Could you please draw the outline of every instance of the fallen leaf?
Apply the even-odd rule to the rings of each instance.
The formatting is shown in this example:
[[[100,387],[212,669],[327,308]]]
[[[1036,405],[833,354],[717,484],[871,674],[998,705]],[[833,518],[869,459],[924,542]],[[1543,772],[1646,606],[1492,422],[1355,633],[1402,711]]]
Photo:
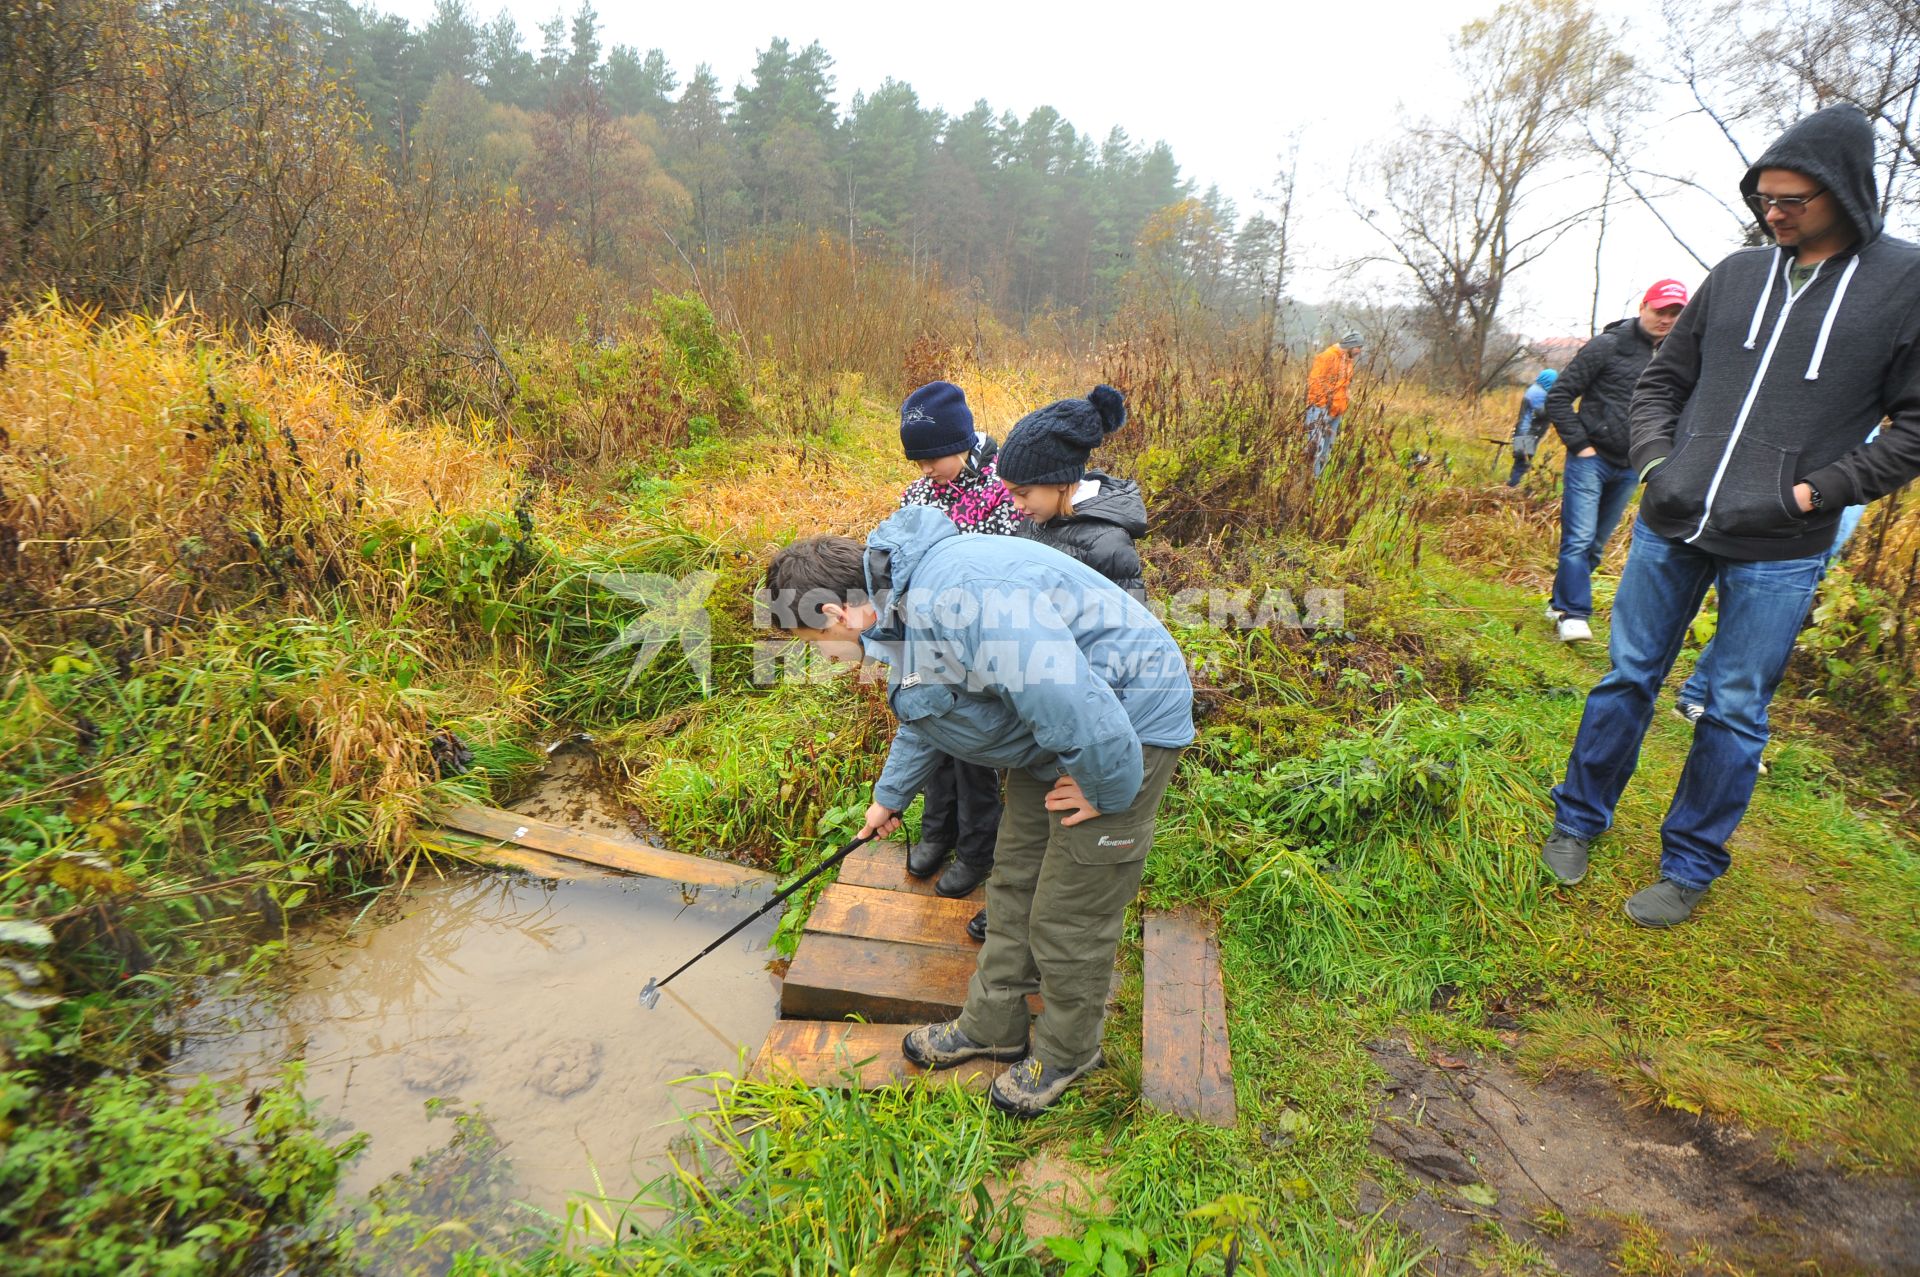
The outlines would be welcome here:
[[[1458,1191],[1463,1198],[1477,1205],[1488,1208],[1495,1206],[1499,1200],[1499,1192],[1491,1186],[1483,1183],[1475,1183],[1460,1187]]]

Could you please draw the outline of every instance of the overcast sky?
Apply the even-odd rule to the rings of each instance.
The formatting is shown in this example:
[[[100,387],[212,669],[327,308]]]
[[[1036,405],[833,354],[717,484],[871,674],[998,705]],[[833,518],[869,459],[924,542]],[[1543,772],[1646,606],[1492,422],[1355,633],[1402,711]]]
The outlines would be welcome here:
[[[1492,13],[1494,0],[1339,0],[1311,6],[1198,3],[1155,7],[1152,20],[1132,8],[986,0],[934,8],[861,0],[816,4],[729,0],[723,4],[604,6],[603,43],[663,49],[683,83],[696,64],[708,62],[729,89],[749,75],[759,50],[781,35],[798,47],[817,39],[834,58],[839,106],[891,76],[913,85],[923,105],[962,113],[978,98],[1019,115],[1048,104],[1097,141],[1117,124],[1137,140],[1170,142],[1186,176],[1204,187],[1217,183],[1245,215],[1267,187],[1291,138],[1299,138],[1298,240],[1302,256],[1294,292],[1311,301],[1341,287],[1397,287],[1393,275],[1377,272],[1356,286],[1341,270],[1383,246],[1351,213],[1342,194],[1353,158],[1393,132],[1402,104],[1414,111],[1445,112],[1459,93],[1449,74],[1447,40],[1465,22]],[[1595,230],[1583,226],[1515,278],[1519,292],[1507,321],[1533,336],[1585,334],[1594,291]],[[1619,207],[1610,223],[1600,270],[1602,320],[1631,312],[1646,285],[1668,275],[1694,284],[1704,273],[1642,207]],[[1735,196],[1740,170],[1735,156],[1709,123],[1684,117],[1660,127],[1661,164]],[[1711,262],[1735,245],[1729,215],[1702,196],[1662,205],[1668,220]],[[1663,28],[1655,0],[1610,0],[1601,11],[1625,27],[1635,55],[1654,58]],[[553,0],[507,0],[530,45],[556,6]],[[378,6],[423,25],[433,0],[390,0]],[[470,0],[484,21],[498,11],[493,0]],[[1677,102],[1656,118],[1678,115]]]

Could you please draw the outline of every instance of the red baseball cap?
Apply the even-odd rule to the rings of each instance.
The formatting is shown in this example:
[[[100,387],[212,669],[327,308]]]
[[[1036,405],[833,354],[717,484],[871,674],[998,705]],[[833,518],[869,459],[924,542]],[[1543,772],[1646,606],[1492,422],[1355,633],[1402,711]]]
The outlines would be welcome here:
[[[1653,284],[1644,295],[1642,305],[1657,309],[1661,309],[1671,306],[1684,306],[1689,300],[1688,290],[1682,282],[1672,279],[1664,279]]]

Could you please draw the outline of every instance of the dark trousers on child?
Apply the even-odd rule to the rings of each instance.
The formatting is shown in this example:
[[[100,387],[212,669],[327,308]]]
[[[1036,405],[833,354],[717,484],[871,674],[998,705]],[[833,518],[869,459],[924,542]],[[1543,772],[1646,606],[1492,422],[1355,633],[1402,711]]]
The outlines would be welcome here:
[[[923,788],[924,804],[921,825],[921,842],[954,849],[958,861],[979,871],[992,868],[997,832],[1002,816],[999,775],[993,768],[969,763],[945,755]]]

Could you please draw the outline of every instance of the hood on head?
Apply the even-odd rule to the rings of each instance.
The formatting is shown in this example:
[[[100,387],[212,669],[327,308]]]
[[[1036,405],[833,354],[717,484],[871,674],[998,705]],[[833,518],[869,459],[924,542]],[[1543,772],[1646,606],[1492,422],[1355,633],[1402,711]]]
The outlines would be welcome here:
[[[915,505],[904,507],[877,526],[867,539],[864,562],[868,593],[881,617],[868,635],[879,640],[899,637],[903,630],[903,619],[895,604],[910,588],[912,577],[928,551],[941,541],[961,534],[946,513],[933,506]]]
[[[1786,169],[1805,174],[1834,195],[1854,227],[1863,246],[1879,238],[1885,226],[1878,207],[1873,124],[1859,107],[1844,103],[1817,110],[1788,128],[1750,167],[1739,185],[1743,201],[1756,193],[1760,173],[1767,169]],[[1762,215],[1755,218],[1767,240],[1773,239]]]
[[[1099,481],[1100,491],[1088,501],[1076,503],[1071,518],[1055,520],[1061,523],[1088,521],[1101,521],[1116,524],[1136,538],[1147,533],[1147,513],[1142,493],[1136,481],[1110,476],[1099,470],[1088,470],[1086,479]]]

